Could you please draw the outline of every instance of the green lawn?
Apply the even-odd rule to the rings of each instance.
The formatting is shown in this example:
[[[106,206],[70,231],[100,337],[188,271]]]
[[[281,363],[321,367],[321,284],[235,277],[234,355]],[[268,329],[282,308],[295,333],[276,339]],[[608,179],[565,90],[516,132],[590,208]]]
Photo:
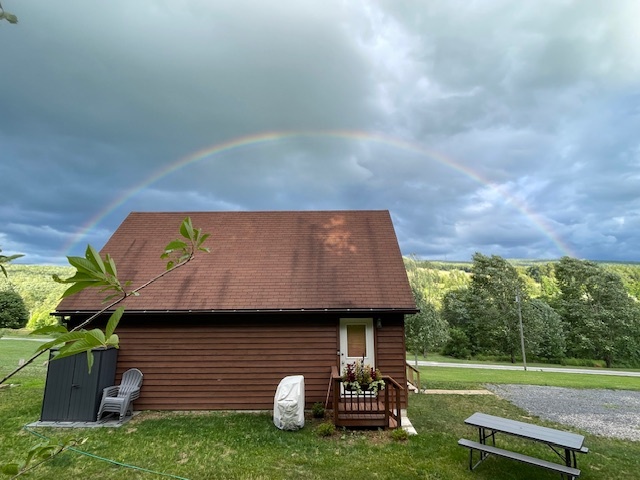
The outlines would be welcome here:
[[[526,417],[525,413],[504,400],[490,396],[414,395],[410,399],[409,417],[420,434],[402,443],[391,440],[387,432],[369,431],[340,431],[330,438],[321,438],[313,431],[318,422],[309,419],[305,428],[297,432],[283,432],[273,427],[270,413],[248,414],[213,412],[187,413],[144,412],[122,427],[74,430],[36,428],[38,434],[56,438],[70,436],[89,439],[81,448],[92,457],[69,450],[28,476],[32,479],[71,478],[138,479],[184,478],[191,479],[397,479],[486,480],[493,479],[550,480],[559,478],[556,474],[503,459],[490,458],[473,472],[468,472],[468,451],[456,445],[460,437],[474,438],[475,431],[464,425],[464,419],[475,411],[531,421],[544,425],[576,431],[572,428]],[[42,400],[44,367],[38,362],[21,373],[11,382],[19,386],[0,389],[0,462],[18,459],[38,438],[21,427],[38,419]],[[640,443],[607,439],[588,434],[585,441],[591,453],[579,457],[579,466],[583,472],[582,479],[633,478],[639,467]],[[423,369],[423,379],[441,384],[474,387],[482,382],[478,375],[485,372],[476,370],[465,374],[454,368]],[[36,346],[30,342],[1,340],[0,345],[0,374],[4,374],[20,358],[27,358]],[[541,454],[553,461],[553,453],[522,441],[512,440],[511,446],[529,454]],[[493,383],[522,383],[516,372],[488,371]],[[593,377],[562,374],[565,384],[589,388]],[[95,456],[175,476],[170,477],[107,463]],[[540,377],[529,376],[530,383],[539,383]]]
[[[497,370],[472,368],[452,367],[419,367],[421,374],[421,389],[474,389],[483,388],[483,384],[522,384],[565,387],[574,388],[611,389],[640,390],[640,378],[617,376],[585,374],[574,374],[550,372]]]
[[[425,361],[460,364],[483,364],[514,365],[510,362],[506,361],[492,360],[480,360],[475,358],[471,359],[459,359],[443,355],[436,353],[427,355],[427,357],[422,356],[418,356],[418,361]],[[563,369],[579,369],[600,371],[605,369],[605,366],[597,367],[593,367],[570,365],[565,365],[548,363],[544,363],[528,361],[527,364],[528,368],[543,367],[550,367]],[[612,370],[631,371],[640,371],[640,369],[614,367]],[[412,354],[407,354],[407,362],[413,365],[415,358]],[[516,362],[515,366],[522,367],[522,361],[520,360]],[[596,362],[594,359],[589,362]]]

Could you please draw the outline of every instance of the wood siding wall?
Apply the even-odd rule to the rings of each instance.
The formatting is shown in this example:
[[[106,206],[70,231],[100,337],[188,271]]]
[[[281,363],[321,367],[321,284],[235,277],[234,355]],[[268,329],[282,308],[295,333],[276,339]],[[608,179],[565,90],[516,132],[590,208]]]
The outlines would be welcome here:
[[[117,331],[120,337],[117,378],[128,368],[138,368],[145,374],[140,399],[135,402],[135,408],[145,410],[272,410],[275,391],[281,379],[288,375],[304,375],[306,404],[307,409],[315,402],[324,402],[330,382],[331,367],[338,365],[339,335],[339,317],[318,315],[252,316],[236,316],[219,319],[188,317],[143,319],[138,315],[126,318],[126,314]],[[406,385],[403,319],[402,315],[382,320],[383,328],[376,333],[377,365],[384,374],[392,376],[402,385]],[[406,395],[403,402],[406,407]]]
[[[405,388],[401,399],[402,408],[407,408],[408,403],[406,369],[406,357],[404,327],[404,319],[403,315],[381,317],[382,328],[376,328],[376,365],[384,375],[390,376]],[[374,326],[376,322],[374,319]]]

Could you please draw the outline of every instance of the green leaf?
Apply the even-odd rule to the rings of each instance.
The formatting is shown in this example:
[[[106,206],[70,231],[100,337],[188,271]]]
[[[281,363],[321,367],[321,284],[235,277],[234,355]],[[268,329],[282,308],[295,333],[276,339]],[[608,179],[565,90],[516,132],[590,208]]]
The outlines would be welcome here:
[[[117,278],[117,270],[115,262],[112,257],[108,254],[107,253],[106,258],[107,262],[106,267],[108,273],[113,276]]]
[[[194,233],[192,225],[191,218],[187,217],[182,223],[180,228],[180,232],[182,236],[189,239],[189,240],[193,240],[194,238]]]
[[[62,284],[75,283],[74,276],[75,278],[78,274],[77,270],[73,277],[63,278],[62,278],[57,274],[52,274],[52,279],[56,282]],[[85,280],[89,282],[89,279],[93,279],[93,277],[89,277]]]
[[[90,335],[88,335],[83,339],[66,345],[60,349],[58,354],[55,358],[56,360],[84,352],[89,351],[101,345],[100,343],[96,342],[96,338]]]
[[[48,335],[54,333],[69,333],[66,327],[62,325],[49,325],[37,329],[32,331],[29,335]]]
[[[106,274],[106,269],[102,259],[99,253],[95,249],[95,248],[88,244],[85,255],[88,260],[92,263],[104,274]]]
[[[88,372],[90,375],[94,361],[94,357],[92,352],[91,350],[87,350],[87,358]]]
[[[125,310],[124,307],[119,307],[110,317],[107,324],[105,331],[105,337],[109,338],[114,332]]]
[[[69,296],[79,292],[85,289],[90,287],[94,287],[96,285],[95,282],[79,282],[72,285],[62,294],[61,298],[65,298]]]
[[[80,281],[87,282],[94,282],[98,285],[105,282],[106,277],[99,272],[94,272],[76,271],[73,276],[65,279],[60,279],[59,283],[76,283]]]
[[[96,328],[91,330],[86,333],[86,338],[88,342],[94,342],[94,340],[91,340],[90,337],[93,337],[95,340],[95,346],[104,345],[106,340],[105,333],[101,330]]]
[[[18,19],[16,15],[11,14],[7,12],[4,12],[4,17],[8,22],[12,24],[16,24],[18,23]]]
[[[0,255],[0,261],[3,263],[7,263],[12,261],[18,258],[20,258],[24,256],[24,254],[16,254],[7,256],[4,255]]]
[[[34,456],[36,456],[40,450],[41,449],[49,444],[49,442],[47,441],[43,441],[31,447],[29,450],[26,458],[24,464],[25,467],[28,466]]]
[[[88,273],[95,277],[96,274],[105,273],[100,270],[98,266],[88,258],[78,257],[67,257],[70,265],[74,267],[80,272],[84,273]]]
[[[207,233],[198,238],[197,245],[199,248],[206,239],[210,237],[211,233]],[[198,231],[199,233],[199,230]]]
[[[113,334],[107,339],[106,344],[106,345],[116,347],[114,348],[119,348],[119,337],[117,334]]]
[[[172,252],[174,250],[187,248],[188,244],[181,240],[172,240],[165,248],[165,252],[168,253]]]
[[[50,445],[42,447],[36,451],[35,456],[40,457],[38,458],[44,459],[49,458],[57,454],[63,448],[58,445]]]
[[[80,340],[84,338],[86,331],[76,331],[74,332],[69,332],[60,336],[53,340],[42,344],[36,349],[36,353],[37,352],[49,349],[61,344]]]

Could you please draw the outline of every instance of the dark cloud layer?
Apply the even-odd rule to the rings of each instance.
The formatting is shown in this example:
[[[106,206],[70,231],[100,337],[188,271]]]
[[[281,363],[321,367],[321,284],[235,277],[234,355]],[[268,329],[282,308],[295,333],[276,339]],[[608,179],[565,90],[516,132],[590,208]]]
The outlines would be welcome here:
[[[79,254],[88,242],[100,247],[130,210],[390,209],[404,253],[429,258],[468,260],[475,251],[509,257],[552,258],[567,254],[590,259],[636,261],[640,259],[640,36],[636,24],[640,8],[634,0],[528,1],[339,2],[335,1],[154,1],[16,2],[8,0],[2,4],[19,17],[19,25],[0,24],[0,176],[2,180],[0,246],[5,253],[25,253],[28,263],[63,263],[65,253]],[[201,150],[238,140],[235,146],[174,169],[169,167]],[[244,144],[240,139],[270,132],[290,133]],[[151,182],[163,170],[169,173]]]

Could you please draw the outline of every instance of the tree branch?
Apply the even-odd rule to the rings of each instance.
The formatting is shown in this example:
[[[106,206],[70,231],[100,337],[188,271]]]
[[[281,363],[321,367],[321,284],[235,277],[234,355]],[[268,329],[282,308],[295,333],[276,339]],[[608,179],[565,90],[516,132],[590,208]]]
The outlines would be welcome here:
[[[194,255],[192,250],[188,258],[157,275],[148,281],[128,293],[126,293],[120,298],[114,301],[99,311],[92,315],[83,322],[69,331],[72,332],[82,329],[107,311],[117,305],[128,297],[136,295],[140,291],[166,275],[183,266],[193,259]],[[30,364],[41,355],[51,349],[47,349],[36,353],[25,362],[7,375],[0,381],[0,385],[2,384],[19,372],[28,365]]]

